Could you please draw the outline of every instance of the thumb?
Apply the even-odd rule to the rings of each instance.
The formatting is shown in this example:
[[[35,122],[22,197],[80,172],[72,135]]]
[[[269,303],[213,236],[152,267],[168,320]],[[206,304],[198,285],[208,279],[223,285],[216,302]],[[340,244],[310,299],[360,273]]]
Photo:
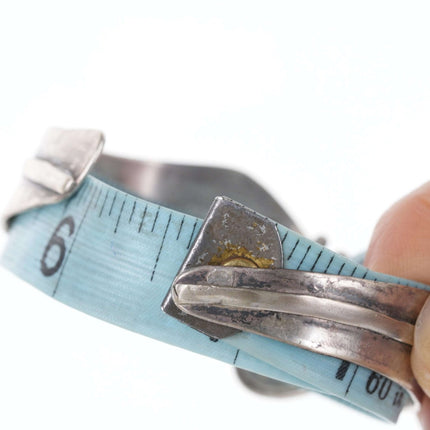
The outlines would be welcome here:
[[[382,217],[376,227],[366,256],[365,265],[374,270],[425,283],[430,285],[430,181],[392,206]],[[412,368],[418,382],[429,397],[430,395],[430,298],[425,304],[420,314],[415,327],[414,345],[412,351]]]

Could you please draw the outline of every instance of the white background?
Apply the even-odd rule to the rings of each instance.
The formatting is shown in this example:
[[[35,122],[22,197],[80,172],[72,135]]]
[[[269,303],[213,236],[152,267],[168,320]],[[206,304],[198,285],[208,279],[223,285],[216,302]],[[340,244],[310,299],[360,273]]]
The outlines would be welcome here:
[[[147,2],[143,1],[5,2],[0,2],[0,203],[4,206],[20,174],[21,164],[34,152],[45,129],[50,126],[103,129],[108,152],[152,160],[225,166],[243,171],[262,183],[285,207],[308,236],[327,235],[331,248],[354,255],[367,247],[374,223],[389,204],[428,179],[430,128],[429,10],[424,3],[410,2],[278,2]],[[0,273],[0,429],[188,428],[290,428],[321,429],[390,428],[386,425],[312,393],[289,399],[267,399],[243,389],[228,366],[125,331],[96,320],[49,299],[2,269]],[[420,428],[412,410],[401,416],[398,429]]]

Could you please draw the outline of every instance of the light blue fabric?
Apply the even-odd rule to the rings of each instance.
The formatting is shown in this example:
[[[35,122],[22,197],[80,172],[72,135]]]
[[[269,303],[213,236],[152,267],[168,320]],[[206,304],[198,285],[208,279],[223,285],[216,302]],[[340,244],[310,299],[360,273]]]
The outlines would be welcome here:
[[[125,328],[217,359],[257,373],[324,393],[384,419],[395,421],[403,406],[410,401],[408,394],[394,382],[387,396],[382,401],[377,394],[367,394],[366,385],[372,373],[369,369],[345,363],[338,359],[318,354],[253,334],[241,333],[216,342],[161,312],[160,305],[201,227],[202,220],[153,204],[125,193],[89,176],[78,192],[66,201],[30,211],[17,217],[12,223],[9,239],[2,260],[4,266],[45,293],[81,311]],[[420,288],[428,288],[416,283],[373,272],[279,225],[278,227],[283,244],[285,268],[349,275],[401,283]]]

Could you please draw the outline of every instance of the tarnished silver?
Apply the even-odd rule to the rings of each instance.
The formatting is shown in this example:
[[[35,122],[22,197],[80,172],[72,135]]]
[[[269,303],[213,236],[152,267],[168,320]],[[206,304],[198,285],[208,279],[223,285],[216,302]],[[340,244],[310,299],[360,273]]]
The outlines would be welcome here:
[[[269,193],[252,179],[242,173],[228,169],[205,166],[179,165],[133,160],[102,154],[92,170],[92,174],[113,185],[152,201],[201,218],[205,217],[212,202],[216,196],[226,195],[248,206],[295,231],[299,231],[298,226]],[[288,384],[247,371],[236,368],[241,381],[249,388],[261,394],[274,396],[289,395],[302,391],[299,387]],[[179,316],[181,320],[193,321],[194,326],[199,325],[209,335],[208,328],[215,325],[191,317],[180,311],[166,300],[164,307],[172,315]],[[218,325],[214,333],[223,337],[238,331]]]
[[[230,310],[241,311],[267,311],[323,319],[351,326],[357,329],[366,329],[403,343],[413,345],[414,322],[420,309],[415,312],[402,311],[403,299],[416,308],[421,307],[429,294],[424,291],[415,292],[415,288],[403,288],[396,284],[386,284],[374,281],[364,281],[342,276],[320,274],[281,269],[261,269],[203,266],[182,273],[176,280],[172,293],[176,305],[189,314],[198,314],[200,318],[214,320],[215,308],[220,308],[220,314]],[[277,335],[277,328],[273,327],[272,336],[278,338],[289,330],[279,327],[281,332]],[[386,303],[382,304],[378,300],[387,298]],[[202,311],[202,305],[211,311]],[[339,285],[338,290],[332,285]],[[388,292],[383,291],[384,286]]]
[[[307,391],[294,385],[285,383],[275,379],[270,378],[236,367],[235,369],[240,381],[248,388],[253,391],[266,396],[277,397],[288,397],[307,392]]]
[[[295,231],[299,231],[298,226],[270,194],[250,177],[240,172],[229,169],[206,166],[182,165],[128,159],[102,154],[92,170],[92,174],[113,185],[140,196],[146,199],[197,217],[205,218],[215,197],[225,195],[241,203]]]
[[[296,225],[284,210],[267,191],[245,174],[233,170],[206,166],[179,165],[136,160],[102,154],[105,139],[102,132],[95,130],[82,130],[51,128],[45,134],[36,155],[25,164],[22,181],[5,210],[2,217],[5,227],[15,215],[30,209],[58,202],[70,196],[79,186],[89,173],[119,188],[153,202],[199,217],[205,217],[208,209],[216,196],[227,195],[262,213],[295,231],[299,231]]]
[[[260,269],[241,267],[226,267],[204,266],[185,271],[177,277],[172,288],[172,297],[176,305],[184,312],[207,321],[246,331],[252,332],[297,346],[358,364],[383,374],[411,391],[418,391],[410,366],[410,356],[415,321],[429,293],[412,287],[335,275],[330,275],[282,269]]]
[[[35,156],[24,165],[23,178],[7,207],[3,215],[3,224],[7,228],[12,218],[22,212],[38,207],[58,202],[70,196],[80,185],[102,152],[105,138],[101,132],[93,130],[66,130],[54,128],[47,131]]]
[[[34,158],[28,160],[24,168],[22,181],[5,210],[2,221],[6,230],[13,217],[27,210],[45,205],[57,203],[71,195],[80,185],[85,177],[89,173],[119,188],[153,202],[185,212],[198,217],[204,217],[210,204],[216,196],[226,194],[267,215],[271,218],[297,231],[297,226],[283,209],[267,191],[243,173],[227,169],[203,166],[179,165],[134,160],[102,154],[104,138],[100,131],[92,130],[70,130],[57,128],[48,130]],[[282,390],[281,383],[287,392],[293,390],[291,386],[247,372],[247,382],[255,379],[255,383],[248,384],[258,391],[268,393],[272,384],[277,395]],[[230,334],[233,329],[223,329]]]
[[[64,195],[70,192],[76,184],[75,180],[71,173],[54,165],[48,161],[35,158],[26,161],[23,172],[25,178],[33,183],[35,183],[55,192],[60,195]]]
[[[347,360],[374,370],[398,382],[419,397],[420,391],[412,375],[409,362],[415,321],[428,292],[398,285],[323,274],[282,270],[282,248],[275,222],[227,198],[216,198],[192,248],[163,304],[163,310],[212,337],[220,338],[246,330],[314,351]],[[184,211],[199,217],[205,214],[210,201],[217,195],[227,194],[292,229],[298,230],[292,220],[266,191],[245,175],[225,169],[140,162],[101,154],[104,142],[103,134],[99,131],[51,129],[45,136],[36,156],[25,164],[23,180],[6,211],[4,221],[6,227],[15,215],[33,208],[61,201],[75,192],[89,172],[115,186],[154,202]],[[265,390],[266,379],[262,385],[255,379],[260,392]]]
[[[235,259],[237,264],[254,264],[258,267],[265,263],[270,267],[275,268],[282,267],[282,249],[277,228],[274,222],[241,205],[226,197],[217,197],[213,203],[191,250],[185,260],[179,273],[186,271],[191,268],[208,264],[231,264]],[[219,339],[239,332],[237,330],[217,324],[208,323],[203,319],[194,317],[176,306],[171,294],[174,290],[170,290],[162,305],[163,311],[211,337]]]
[[[213,337],[220,338],[237,332],[225,332],[222,328],[251,332],[296,346],[351,362],[371,369],[397,382],[419,398],[422,393],[413,376],[410,364],[410,357],[415,321],[428,295],[427,291],[401,285],[343,276],[282,269],[281,254],[275,258],[276,264],[263,266],[258,264],[258,255],[251,256],[251,264],[245,264],[239,259],[230,264],[215,256],[223,253],[223,246],[236,243],[245,244],[247,235],[254,236],[256,231],[268,230],[263,225],[272,223],[260,216],[262,224],[249,229],[253,221],[245,221],[240,217],[249,215],[256,216],[253,211],[228,199],[216,199],[205,221],[204,227],[172,285],[171,290],[163,306],[169,305],[170,314]],[[269,241],[257,240],[259,250],[263,249],[270,257],[270,248],[282,253],[280,238],[276,235]],[[236,220],[231,224],[225,225],[226,219]],[[224,206],[228,206],[228,217],[225,216]],[[171,309],[178,309],[173,314]]]

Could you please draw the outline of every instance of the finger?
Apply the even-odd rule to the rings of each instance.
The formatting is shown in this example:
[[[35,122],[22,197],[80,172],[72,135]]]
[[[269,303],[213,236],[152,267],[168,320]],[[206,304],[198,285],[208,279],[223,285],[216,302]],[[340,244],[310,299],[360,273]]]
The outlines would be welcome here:
[[[430,429],[430,398],[426,397],[425,397],[422,404],[422,407],[418,415],[423,428],[427,430]]]
[[[430,284],[430,181],[395,204],[382,216],[375,229],[366,257],[365,265],[374,270]]]
[[[427,300],[417,320],[415,329],[414,344],[412,351],[411,358],[412,369],[418,382],[428,396],[430,396],[430,299]]]
[[[374,270],[430,284],[430,181],[398,202],[384,214],[375,229],[366,258],[365,263],[368,267]],[[414,344],[412,352],[412,367],[417,380],[427,395],[430,395],[430,300],[428,300],[418,318],[415,331]]]

